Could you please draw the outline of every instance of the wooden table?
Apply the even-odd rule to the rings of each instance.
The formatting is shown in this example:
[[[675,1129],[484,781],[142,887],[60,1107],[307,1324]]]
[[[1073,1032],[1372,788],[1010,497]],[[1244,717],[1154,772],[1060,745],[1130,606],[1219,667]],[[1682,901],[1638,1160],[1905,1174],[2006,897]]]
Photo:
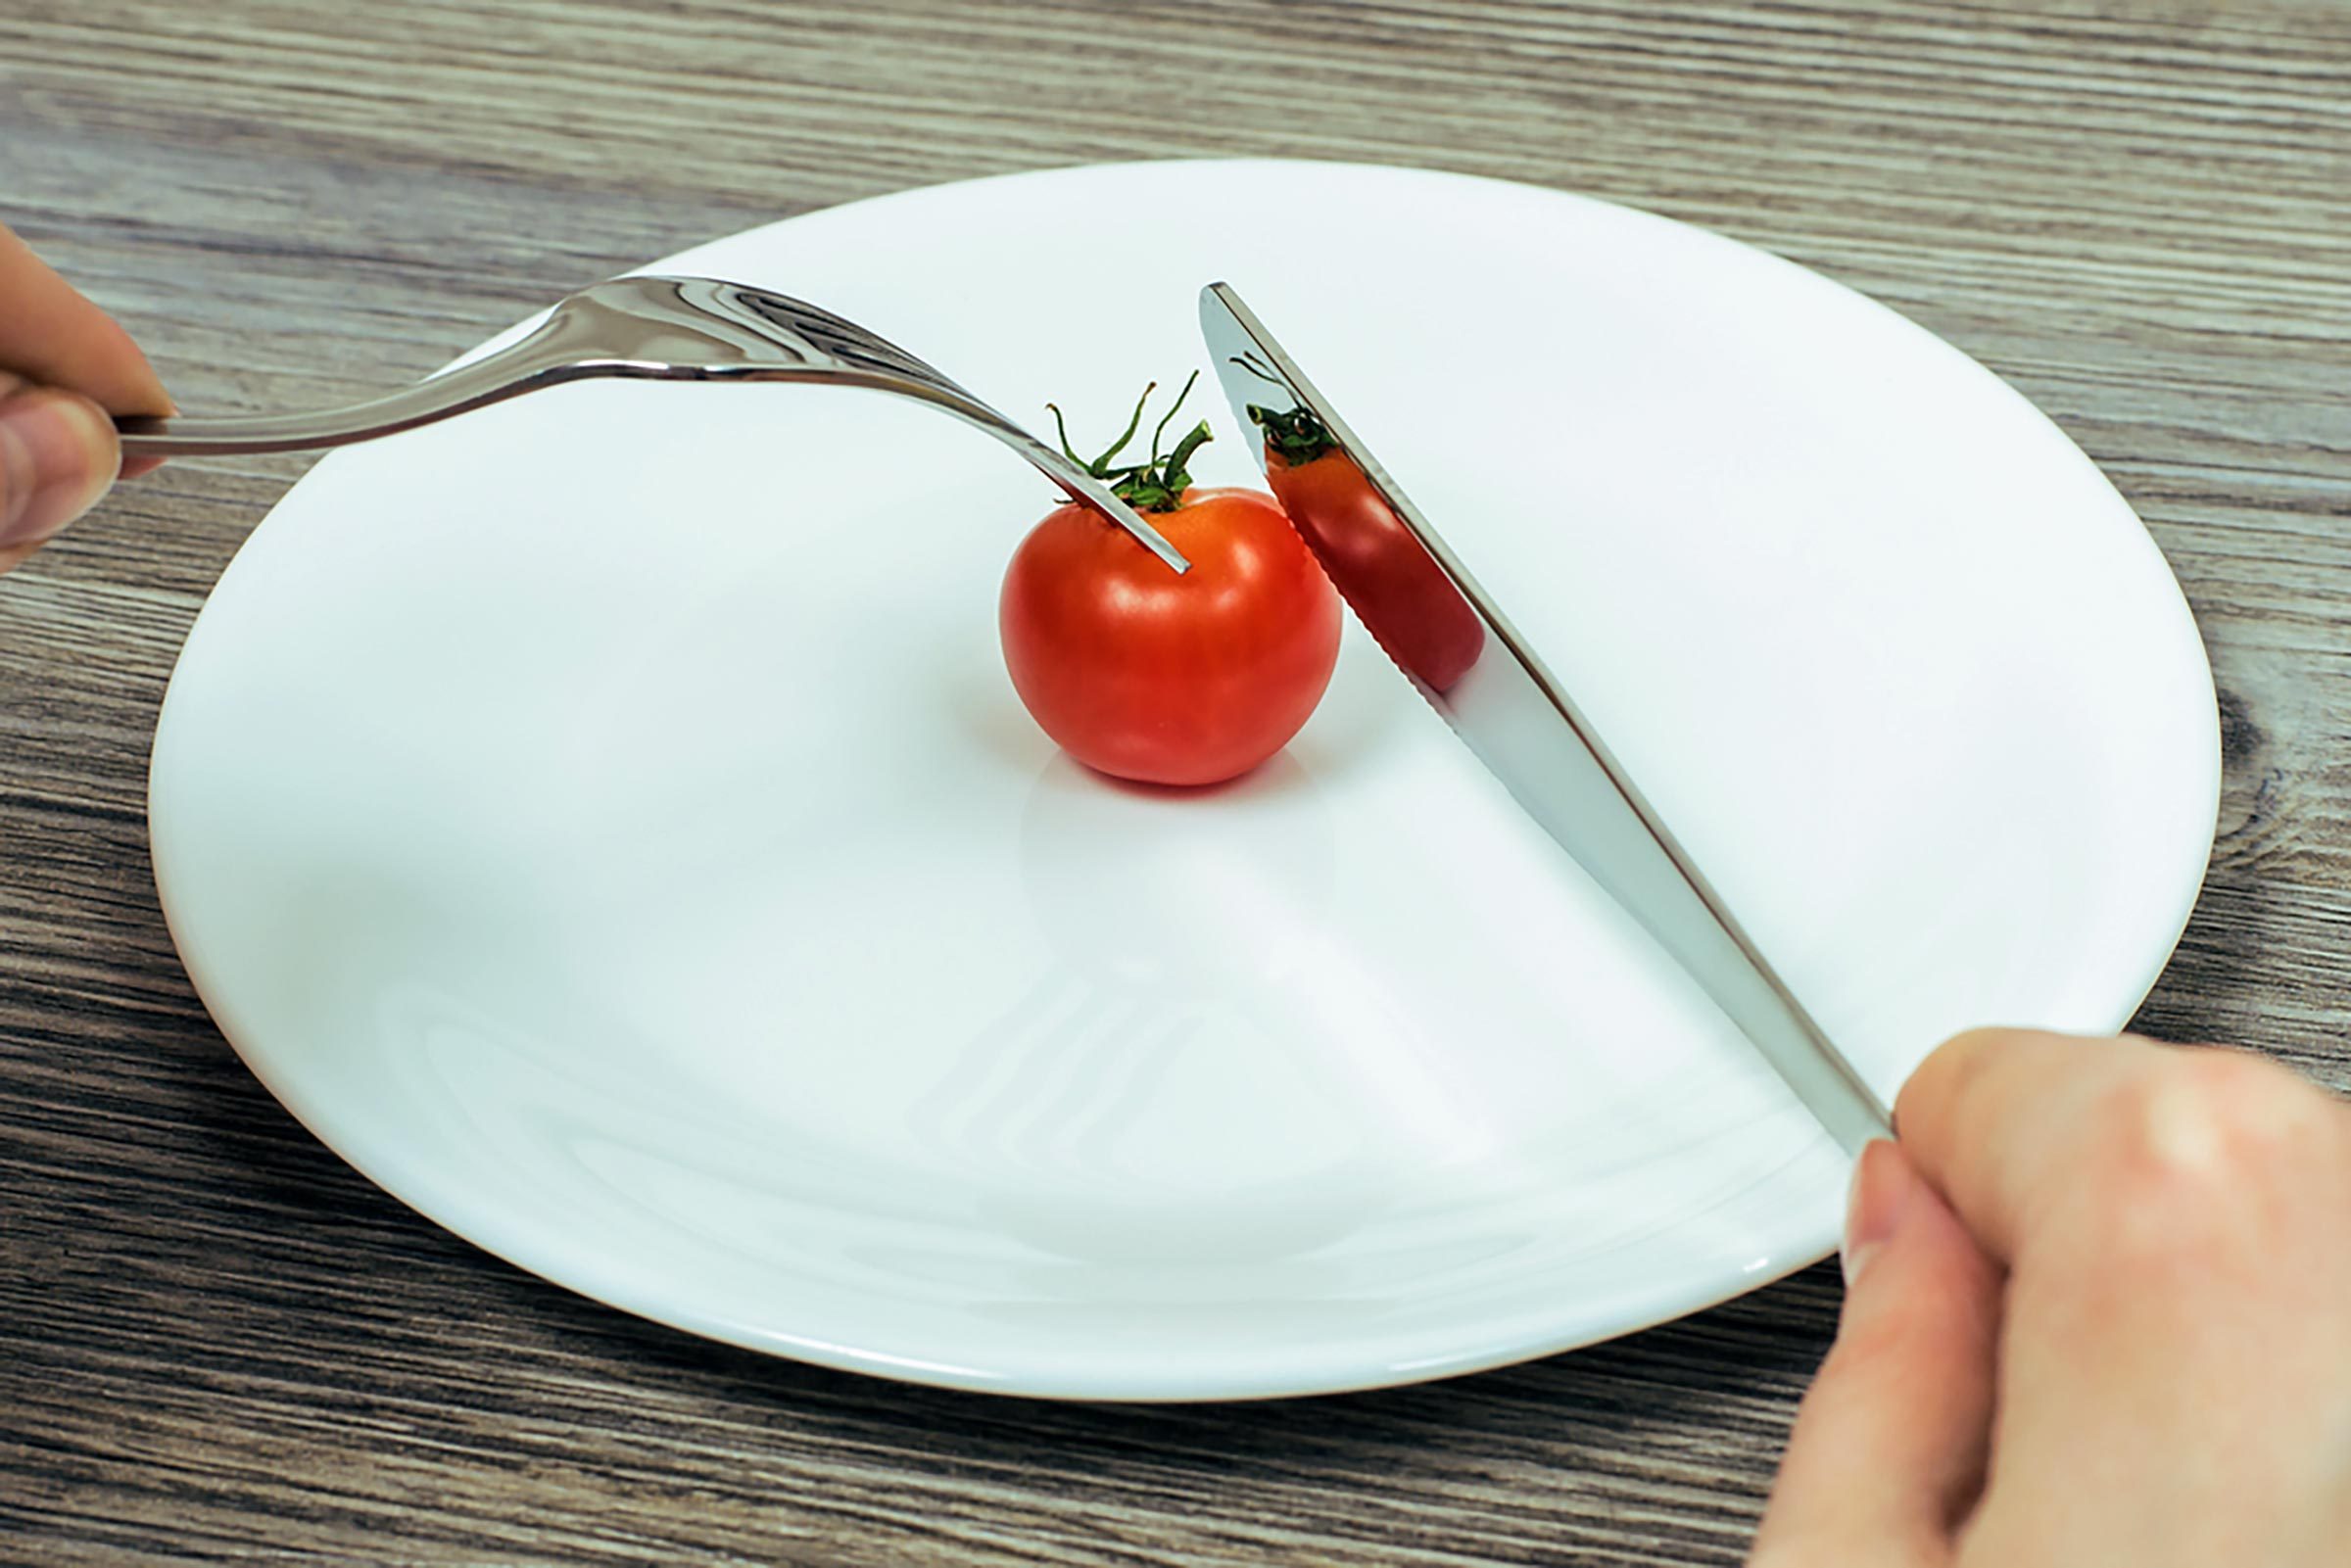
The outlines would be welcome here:
[[[2060,0],[2045,4],[1381,2],[712,3],[0,0],[0,214],[135,329],[187,407],[211,411],[321,404],[408,379],[563,289],[693,242],[851,197],[1031,166],[1179,154],[1303,154],[1427,165],[1584,190],[1726,230],[1851,282],[1953,339],[2049,410],[2123,486],[2175,564],[2208,637],[2223,694],[2228,784],[2208,891],[2143,1024],[2156,1034],[2252,1039],[2336,1078],[2351,915],[2351,9],[2335,0]],[[759,1358],[623,1316],[527,1277],[441,1232],[355,1175],[293,1122],[234,1060],[188,988],[158,914],[144,844],[142,770],[175,647],[227,556],[302,464],[268,459],[176,465],[131,488],[0,587],[0,1555],[37,1562],[260,1553],[422,1561],[1726,1563],[1740,1559],[1796,1402],[1831,1332],[1839,1288],[1824,1267],[1690,1321],[1541,1364],[1398,1392],[1235,1408],[1066,1407],[922,1391]]]

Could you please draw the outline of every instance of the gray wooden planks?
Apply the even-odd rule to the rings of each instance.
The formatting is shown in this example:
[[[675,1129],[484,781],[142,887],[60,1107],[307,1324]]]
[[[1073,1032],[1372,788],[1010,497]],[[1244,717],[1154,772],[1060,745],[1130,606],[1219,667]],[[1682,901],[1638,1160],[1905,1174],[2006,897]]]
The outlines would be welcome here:
[[[1465,3],[635,4],[515,0],[485,6],[0,0],[0,214],[135,328],[191,410],[322,403],[412,377],[560,290],[691,242],[829,203],[941,179],[1104,158],[1272,153],[1420,164],[1576,188],[1724,229],[1854,283],[1954,340],[2046,407],[2132,497],[2183,580],[2223,684],[2228,787],[2207,895],[2141,1022],[2159,1035],[2253,1040],[2337,1081],[2351,911],[2351,10],[2327,0],[2064,5]],[[146,742],[178,640],[239,539],[303,465],[295,458],[168,467],[0,584],[0,1554],[41,1562],[275,1554],[425,1561],[1737,1562],[1838,1295],[1821,1269],[1694,1320],[1554,1361],[1426,1388],[1272,1405],[1147,1410],[991,1402],[776,1363],[632,1320],[523,1276],[413,1217],[316,1146],[233,1061],[179,974],[150,885],[142,819]]]

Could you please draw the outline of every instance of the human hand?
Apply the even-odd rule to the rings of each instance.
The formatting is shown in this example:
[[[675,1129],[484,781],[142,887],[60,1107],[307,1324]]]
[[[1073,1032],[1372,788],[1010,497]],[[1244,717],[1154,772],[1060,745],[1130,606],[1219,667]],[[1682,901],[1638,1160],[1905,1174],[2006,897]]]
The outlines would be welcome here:
[[[1802,1405],[1750,1568],[2054,1568],[2338,1565],[2351,1557],[2351,1110],[2281,1067],[2243,1053],[1989,1030],[1946,1043],[1911,1078],[1896,1106],[1901,1142],[1872,1144],[1858,1167],[1846,1249],[1848,1287],[1838,1338]]]
[[[111,415],[168,414],[172,404],[147,360],[120,326],[45,265],[9,230],[0,226],[0,573],[19,563],[105,494],[120,472],[145,472],[153,462],[123,470]]]

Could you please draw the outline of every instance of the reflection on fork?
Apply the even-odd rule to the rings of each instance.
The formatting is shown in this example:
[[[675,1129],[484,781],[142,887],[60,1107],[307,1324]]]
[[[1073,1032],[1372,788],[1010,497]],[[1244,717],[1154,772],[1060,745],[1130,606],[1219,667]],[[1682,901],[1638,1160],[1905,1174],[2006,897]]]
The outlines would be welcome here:
[[[600,283],[560,300],[537,324],[510,342],[398,393],[344,407],[298,414],[201,419],[141,416],[118,420],[125,457],[278,452],[340,446],[418,427],[545,388],[587,379],[826,383],[904,397],[954,415],[1005,444],[1075,499],[1121,527],[1179,574],[1189,563],[1158,531],[1076,462],[1049,447],[929,364],[869,330],[819,307],[749,285],[703,277],[630,276]]]

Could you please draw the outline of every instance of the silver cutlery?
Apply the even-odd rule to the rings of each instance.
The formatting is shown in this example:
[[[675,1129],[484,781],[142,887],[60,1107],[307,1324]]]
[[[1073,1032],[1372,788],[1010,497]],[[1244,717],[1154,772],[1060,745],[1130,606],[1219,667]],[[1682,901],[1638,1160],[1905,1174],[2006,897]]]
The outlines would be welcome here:
[[[1848,1152],[1893,1130],[1882,1100],[1785,984],[1555,678],[1497,605],[1231,288],[1219,282],[1202,291],[1199,313],[1210,356],[1242,428],[1293,522],[1346,601],[1404,673],[1526,811],[1688,973],[1751,1042],[1825,1130]],[[1321,456],[1353,463],[1376,504],[1335,504],[1322,516],[1310,499],[1330,488],[1289,485],[1289,469]]]
[[[1186,571],[1189,563],[1159,532],[1078,463],[1043,443],[932,366],[866,329],[825,309],[764,289],[704,277],[629,276],[600,283],[560,300],[535,328],[504,348],[388,396],[342,407],[300,414],[216,418],[137,417],[118,420],[125,456],[173,456],[288,451],[339,446],[413,428],[548,387],[600,377],[653,380],[823,383],[863,388],[900,396],[952,414],[1009,446],[1069,496],[1126,530],[1175,571]]]

